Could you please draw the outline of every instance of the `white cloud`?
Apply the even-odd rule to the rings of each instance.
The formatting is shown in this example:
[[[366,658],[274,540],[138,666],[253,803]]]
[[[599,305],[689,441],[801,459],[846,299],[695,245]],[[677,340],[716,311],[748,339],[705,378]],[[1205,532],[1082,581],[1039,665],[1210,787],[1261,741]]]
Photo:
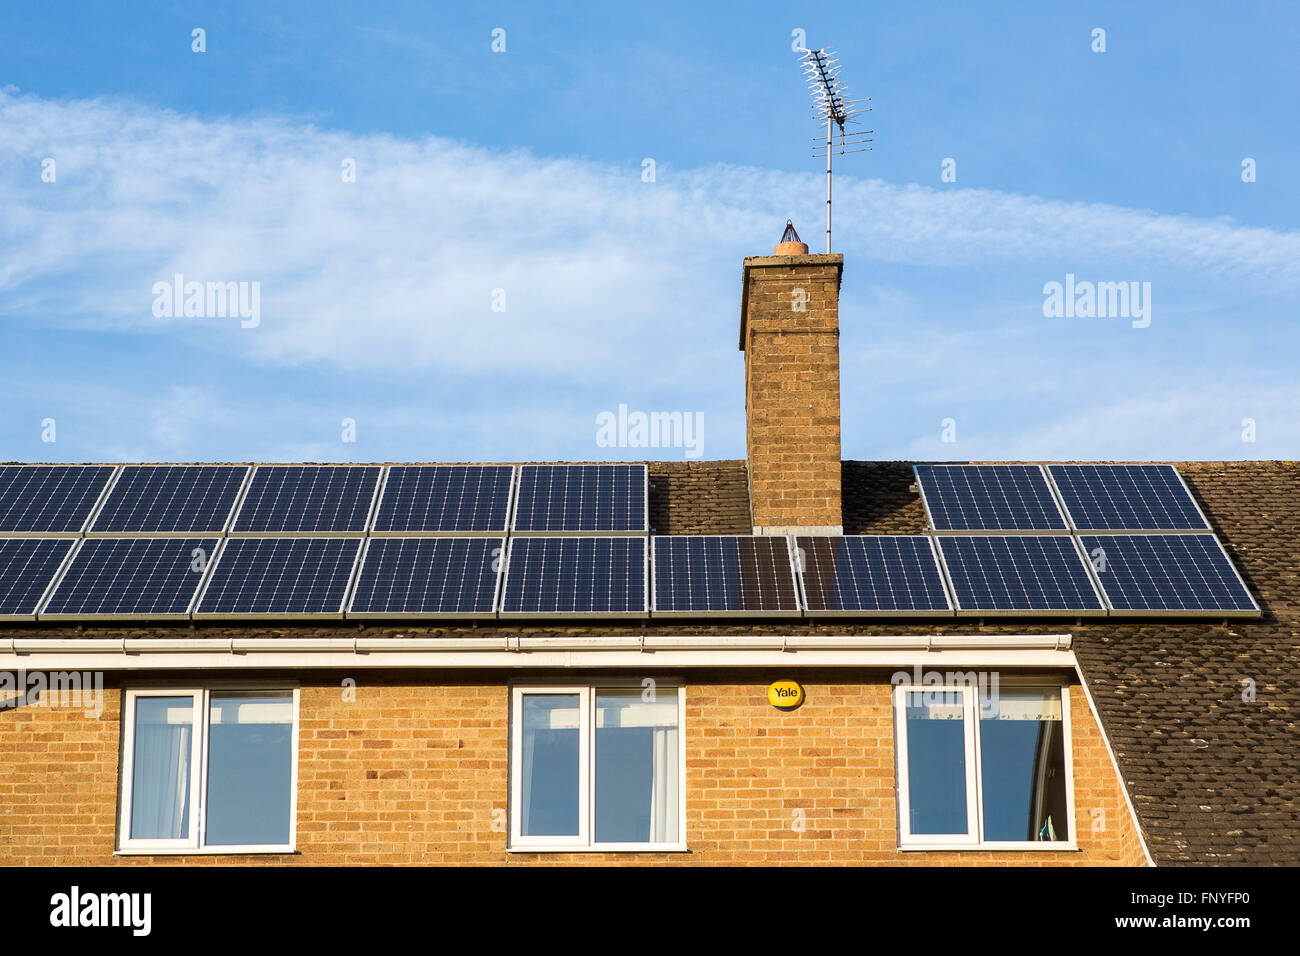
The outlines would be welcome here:
[[[117,100],[57,101],[0,91],[0,313],[25,321],[170,336],[231,361],[265,368],[311,366],[384,377],[475,376],[481,391],[507,388],[510,381],[580,381],[620,400],[629,383],[716,397],[704,412],[733,411],[741,385],[736,342],[740,257],[768,252],[789,215],[816,247],[820,238],[821,176],[742,167],[676,170],[661,163],[656,183],[642,183],[640,164],[623,168],[586,160],[483,149],[432,137],[418,141],[324,130],[298,120],[261,117],[206,120]],[[878,284],[869,319],[906,311],[890,334],[847,359],[883,368],[882,383],[942,379],[943,396],[984,385],[1015,328],[996,329],[997,305],[965,308],[961,338],[939,319],[952,308],[928,297],[938,273],[929,272],[909,290],[871,277],[871,261],[924,267],[1011,270],[1019,274],[1017,295],[1032,301],[1064,261],[1126,279],[1162,270],[1221,283],[1224,297],[1293,295],[1300,287],[1300,233],[1090,203],[1064,202],[976,189],[943,190],[840,177],[836,191],[837,239],[850,263],[846,281]],[[1185,451],[1211,439],[1202,426],[1144,390],[1130,403],[1004,434],[988,451],[1024,448],[1032,458],[1109,448],[1089,425],[1109,413],[1111,434],[1158,435],[1161,420]],[[151,286],[180,272],[190,279],[261,282],[262,325],[245,331],[235,319],[154,319]],[[193,415],[166,414],[151,425],[155,444],[189,446],[203,430]],[[58,183],[40,182],[40,160],[56,158]],[[1004,392],[1016,391],[1015,377],[1003,366],[995,384]],[[962,360],[981,353],[991,360],[974,376]],[[339,177],[344,158],[357,161],[357,183]],[[507,311],[491,311],[493,289],[505,289]],[[1258,402],[1293,400],[1295,394],[1264,390]],[[483,418],[501,413],[486,403]]]

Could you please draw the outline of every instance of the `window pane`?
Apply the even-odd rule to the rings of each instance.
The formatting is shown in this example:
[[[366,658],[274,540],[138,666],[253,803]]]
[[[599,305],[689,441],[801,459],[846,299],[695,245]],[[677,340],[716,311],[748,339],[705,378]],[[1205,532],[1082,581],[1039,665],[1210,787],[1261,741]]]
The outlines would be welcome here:
[[[909,798],[909,829],[912,834],[968,834],[964,718],[963,702],[961,693],[937,691],[909,692],[906,696],[906,722]]]
[[[577,694],[552,695],[529,694],[523,696],[521,774],[521,833],[526,836],[555,835],[577,836],[579,832],[579,762],[580,698]]]
[[[205,845],[283,845],[291,843],[290,829],[293,709],[291,692],[213,692],[210,699]]]
[[[1061,699],[1059,688],[1046,690],[1003,692],[994,697],[982,697],[980,721],[984,839],[991,841],[1069,840]]]
[[[191,696],[171,697],[135,697],[135,706],[130,839],[180,839],[189,837],[191,758],[194,701]]]
[[[646,702],[640,689],[602,691],[597,693],[596,738],[595,841],[604,843],[675,842],[679,839],[679,813],[680,765],[677,692],[673,690]]]

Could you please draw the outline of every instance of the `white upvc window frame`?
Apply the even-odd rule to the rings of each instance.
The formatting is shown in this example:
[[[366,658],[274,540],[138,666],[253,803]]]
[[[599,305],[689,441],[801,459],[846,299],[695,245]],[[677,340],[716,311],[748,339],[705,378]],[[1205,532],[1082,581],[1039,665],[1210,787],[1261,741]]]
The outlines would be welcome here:
[[[1059,691],[1062,711],[1063,754],[1065,769],[1066,815],[1069,825],[1068,839],[1052,841],[991,841],[983,839],[982,755],[979,728],[979,686],[950,687],[901,684],[895,686],[892,706],[895,728],[897,822],[899,846],[901,850],[955,850],[1068,851],[1077,850],[1076,833],[1077,828],[1073,773],[1072,738],[1068,685],[1048,680],[1001,683],[1001,690],[1016,692],[1043,690]],[[906,709],[907,694],[917,693],[958,694],[962,696],[965,754],[967,816],[969,833],[964,834],[912,834],[910,826],[910,785]]]
[[[559,685],[518,684],[511,688],[510,745],[509,852],[686,852],[686,768],[685,685],[658,683],[655,693],[674,693],[677,703],[678,763],[678,833],[675,840],[655,843],[594,843],[595,813],[594,797],[596,700],[600,691],[642,689],[639,681],[595,680],[586,683]],[[523,789],[522,771],[523,733],[523,698],[528,695],[578,695],[579,701],[579,833],[575,835],[550,835],[526,836],[522,834],[522,811],[520,805]]]
[[[299,686],[250,682],[231,683],[219,682],[201,686],[160,686],[126,690],[122,716],[121,802],[119,816],[118,855],[204,854],[209,855],[287,853],[296,852],[296,815],[298,799]],[[289,843],[205,846],[206,790],[208,775],[208,743],[212,693],[237,693],[242,691],[255,692],[272,691],[291,694],[292,714],[290,772]],[[130,834],[134,779],[136,701],[141,698],[191,696],[194,703],[193,730],[191,735],[189,837],[176,839],[131,839]]]

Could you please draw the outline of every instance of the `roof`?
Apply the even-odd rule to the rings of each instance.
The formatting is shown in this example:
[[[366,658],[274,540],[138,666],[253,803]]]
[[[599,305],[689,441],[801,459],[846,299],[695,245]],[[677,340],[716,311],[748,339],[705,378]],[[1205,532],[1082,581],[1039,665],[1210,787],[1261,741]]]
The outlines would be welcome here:
[[[1068,626],[1080,669],[1115,754],[1156,864],[1300,864],[1300,581],[1300,464],[1289,462],[1175,462],[1264,612],[1257,621],[1088,619]],[[750,534],[751,528],[745,461],[649,463],[651,526],[657,534]],[[883,623],[794,620],[700,623],[658,620],[593,624],[513,622],[500,628],[477,626],[475,636],[511,635],[706,634],[1012,634],[1041,632],[1041,623],[1014,619]],[[849,462],[843,464],[843,517],[845,534],[916,534],[927,528],[910,463]],[[107,627],[17,625],[4,627],[6,637],[185,637],[197,633],[189,627],[127,625]],[[259,635],[330,636],[355,633],[357,624],[221,624],[201,624],[197,632],[210,637],[256,628]],[[459,636],[465,627],[367,625],[368,635]]]

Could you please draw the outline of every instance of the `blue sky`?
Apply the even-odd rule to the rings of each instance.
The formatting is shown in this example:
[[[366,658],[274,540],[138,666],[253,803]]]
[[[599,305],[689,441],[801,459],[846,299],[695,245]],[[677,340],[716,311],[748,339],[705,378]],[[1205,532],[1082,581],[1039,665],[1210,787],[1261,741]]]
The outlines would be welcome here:
[[[598,447],[596,416],[618,408],[703,414],[703,458],[744,456],[743,359],[736,347],[742,257],[769,253],[788,217],[819,251],[824,178],[805,146],[815,133],[792,45],[792,31],[839,50],[850,90],[873,101],[874,151],[844,158],[836,178],[836,249],[846,260],[841,303],[844,457],[862,459],[1288,459],[1300,456],[1299,311],[1300,8],[1285,3],[1001,4],[818,4],[811,16],[788,4],[607,4],[241,3],[11,3],[0,28],[0,372],[6,384],[0,458],[19,460],[593,460],[685,457],[687,450]],[[1150,283],[1150,320],[1044,317],[1045,283],[1079,281]],[[261,319],[155,316],[154,283],[187,280],[259,283]],[[206,53],[191,52],[193,28],[206,30]],[[956,182],[940,181],[944,159],[956,160]],[[1092,52],[1094,28],[1105,29],[1106,52]],[[505,29],[505,52],[491,51],[493,29]],[[1243,159],[1254,159],[1257,181],[1242,182]],[[355,161],[356,182],[343,182],[343,161]]]

